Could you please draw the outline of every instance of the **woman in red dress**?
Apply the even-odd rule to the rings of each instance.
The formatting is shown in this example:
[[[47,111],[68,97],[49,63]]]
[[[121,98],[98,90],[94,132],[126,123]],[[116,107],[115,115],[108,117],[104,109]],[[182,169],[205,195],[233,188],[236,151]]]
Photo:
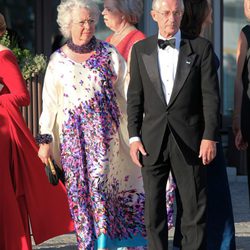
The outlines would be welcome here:
[[[30,234],[30,225],[36,245],[52,237],[69,232],[73,230],[73,224],[71,220],[64,186],[60,184],[54,188],[48,181],[44,171],[44,166],[37,155],[38,150],[33,137],[26,125],[19,110],[19,107],[29,105],[30,98],[20,71],[15,57],[10,50],[0,44],[0,154],[1,152],[0,176],[0,250],[28,250],[32,249]]]
[[[106,26],[114,32],[105,40],[115,46],[119,52],[124,58],[128,63],[130,52],[132,47],[136,42],[145,38],[145,35],[134,26],[138,23],[143,10],[143,1],[139,0],[104,0],[104,9],[102,13]]]

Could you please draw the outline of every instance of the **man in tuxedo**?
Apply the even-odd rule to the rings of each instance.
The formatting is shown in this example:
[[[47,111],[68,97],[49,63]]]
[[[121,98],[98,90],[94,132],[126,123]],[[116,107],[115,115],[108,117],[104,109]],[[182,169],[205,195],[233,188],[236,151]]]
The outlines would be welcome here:
[[[158,35],[154,35],[134,45],[131,55],[130,76],[130,82],[128,90],[128,128],[130,139],[130,154],[134,163],[141,167],[145,192],[145,220],[147,232],[148,250],[168,250],[168,233],[166,209],[166,184],[170,169],[173,173],[180,195],[180,201],[183,211],[181,220],[182,250],[206,250],[205,234],[206,224],[206,165],[212,161],[216,154],[216,145],[219,122],[219,98],[218,81],[213,50],[210,42],[203,38],[190,38],[183,35],[179,28],[184,9],[183,0],[153,0],[151,13],[153,20],[157,22],[159,30]]]

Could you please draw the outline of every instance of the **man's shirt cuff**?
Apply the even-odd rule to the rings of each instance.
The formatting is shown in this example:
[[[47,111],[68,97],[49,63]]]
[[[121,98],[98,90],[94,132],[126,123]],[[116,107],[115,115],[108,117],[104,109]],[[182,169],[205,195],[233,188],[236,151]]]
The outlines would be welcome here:
[[[133,137],[129,138],[129,144],[130,144],[137,141],[141,141],[140,138],[141,137]]]

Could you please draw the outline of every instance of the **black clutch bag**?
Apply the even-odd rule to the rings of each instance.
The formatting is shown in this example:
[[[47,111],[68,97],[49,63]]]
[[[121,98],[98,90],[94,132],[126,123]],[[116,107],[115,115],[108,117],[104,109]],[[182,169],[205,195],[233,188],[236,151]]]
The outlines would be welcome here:
[[[48,163],[49,161],[49,164],[45,166],[45,171],[49,181],[52,185],[57,185],[59,182],[59,180],[64,184],[65,181],[63,169],[57,165],[55,161],[49,158]]]

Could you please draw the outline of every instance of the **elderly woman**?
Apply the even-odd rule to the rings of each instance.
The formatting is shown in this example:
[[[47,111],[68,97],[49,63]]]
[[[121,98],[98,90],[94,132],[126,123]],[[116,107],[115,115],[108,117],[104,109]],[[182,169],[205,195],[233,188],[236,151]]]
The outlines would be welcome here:
[[[134,43],[145,38],[145,35],[134,26],[139,22],[140,17],[143,12],[143,0],[104,0],[104,9],[102,13],[106,26],[114,32],[106,40],[117,48],[119,52],[125,59],[127,61],[132,47]]]
[[[95,26],[98,21],[99,11],[95,3],[90,0],[62,0],[58,8],[58,23],[62,33],[68,40],[66,44],[52,54],[45,76],[43,92],[43,110],[40,119],[40,143],[39,156],[46,165],[50,156],[61,162],[65,175],[65,182],[71,214],[74,221],[79,249],[110,249],[128,246],[136,246],[145,244],[144,234],[145,230],[142,218],[144,196],[129,185],[130,177],[126,176],[124,170],[121,166],[124,162],[123,153],[120,148],[121,142],[119,135],[120,119],[120,112],[116,96],[120,89],[126,74],[126,65],[124,60],[113,46],[103,41],[97,40],[94,35],[95,31]],[[59,155],[57,149],[56,145],[60,146]]]

